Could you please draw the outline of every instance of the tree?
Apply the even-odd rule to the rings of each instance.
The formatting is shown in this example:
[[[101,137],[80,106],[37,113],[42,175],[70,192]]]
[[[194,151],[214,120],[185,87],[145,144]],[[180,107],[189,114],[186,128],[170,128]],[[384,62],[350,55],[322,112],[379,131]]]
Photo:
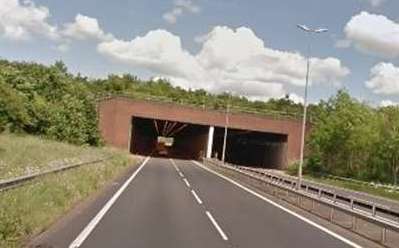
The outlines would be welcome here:
[[[379,141],[377,145],[378,149],[377,155],[381,158],[384,163],[388,165],[392,174],[392,180],[395,186],[398,182],[399,164],[399,107],[390,106],[385,108],[381,109],[381,113],[383,117],[383,121],[380,127],[380,134]]]
[[[319,106],[318,113],[313,123],[311,135],[309,141],[312,161],[319,161],[327,172],[343,176],[368,177],[367,165],[371,152],[373,143],[375,143],[378,136],[374,131],[378,122],[376,116],[375,111],[368,106],[354,99],[345,91],[341,90],[337,94],[326,102],[321,102]]]

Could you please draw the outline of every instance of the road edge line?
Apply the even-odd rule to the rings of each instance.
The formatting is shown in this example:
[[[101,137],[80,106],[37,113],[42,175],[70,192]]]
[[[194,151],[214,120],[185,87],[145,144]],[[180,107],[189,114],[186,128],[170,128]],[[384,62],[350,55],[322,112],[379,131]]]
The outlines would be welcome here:
[[[69,246],[69,248],[76,248],[80,247],[101,220],[108,211],[127,187],[140,171],[147,163],[149,161],[151,157],[147,157],[142,163],[138,169],[134,171],[134,172],[125,182],[118,190],[107,202],[91,221],[90,221]]]
[[[249,193],[278,208],[286,212],[315,227],[322,231],[343,242],[355,248],[363,248],[363,247],[336,233],[314,222],[309,219],[298,214],[292,211],[273,201],[241,184],[232,179],[217,172],[205,166],[197,161],[191,161],[195,164],[201,168],[220,177],[221,178],[235,185],[248,193]]]

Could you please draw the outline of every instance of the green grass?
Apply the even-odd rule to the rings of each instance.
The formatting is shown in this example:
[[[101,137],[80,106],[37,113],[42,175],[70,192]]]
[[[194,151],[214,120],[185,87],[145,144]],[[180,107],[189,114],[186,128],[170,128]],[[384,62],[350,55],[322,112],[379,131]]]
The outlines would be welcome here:
[[[22,247],[28,239],[46,229],[75,205],[97,191],[128,168],[129,164],[133,163],[133,158],[126,153],[108,148],[92,148],[75,146],[28,136],[0,135],[0,146],[4,149],[1,156],[2,162],[7,162],[2,171],[12,171],[9,175],[17,175],[27,167],[16,162],[36,161],[35,167],[50,161],[66,157],[94,155],[115,155],[112,159],[102,163],[89,165],[56,174],[49,175],[35,180],[21,187],[0,193],[0,247]],[[13,158],[13,154],[24,154],[24,158]],[[20,149],[34,149],[25,153]],[[13,169],[14,164],[19,170]],[[12,145],[8,147],[6,142]]]
[[[109,150],[99,148],[76,146],[40,138],[33,136],[9,134],[0,134],[0,179],[6,179],[42,171],[42,170],[58,166],[67,160],[70,162],[84,160],[91,160],[99,156],[112,154]]]
[[[339,187],[356,191],[361,192],[367,193],[372,195],[386,198],[392,200],[399,201],[399,192],[397,191],[391,191],[386,189],[365,185],[360,185],[360,184],[343,181],[335,180],[330,179],[321,177],[315,177],[308,175],[305,176],[306,179],[321,183]]]

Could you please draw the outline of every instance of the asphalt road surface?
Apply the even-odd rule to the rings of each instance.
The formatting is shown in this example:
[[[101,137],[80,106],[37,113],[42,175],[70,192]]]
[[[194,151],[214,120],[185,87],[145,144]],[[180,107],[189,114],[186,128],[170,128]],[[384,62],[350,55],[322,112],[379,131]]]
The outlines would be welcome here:
[[[70,243],[69,247],[101,248],[118,247],[135,247],[139,248],[156,247],[168,248],[239,247],[248,248],[255,247],[286,248],[299,247],[315,248],[358,247],[344,239],[304,220],[226,180],[191,161],[151,158],[142,166],[136,172],[107,203],[104,207]]]

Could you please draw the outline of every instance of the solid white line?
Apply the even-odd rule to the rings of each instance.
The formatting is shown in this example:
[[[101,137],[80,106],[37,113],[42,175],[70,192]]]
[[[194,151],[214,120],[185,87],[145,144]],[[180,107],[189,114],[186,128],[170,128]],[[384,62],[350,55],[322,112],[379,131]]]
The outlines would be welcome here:
[[[69,248],[76,248],[80,247],[85,240],[90,234],[101,220],[103,217],[116,201],[122,193],[136,176],[148,161],[149,161],[150,157],[147,157],[140,166],[127,180],[112,197],[89,223],[69,246]]]
[[[227,241],[228,239],[227,235],[226,235],[218,224],[209,211],[206,211],[206,214],[219,233],[223,240]]]
[[[196,161],[191,161],[196,164],[201,168],[220,177],[229,182],[235,185],[245,191],[282,210],[292,215],[313,226],[328,234],[341,241],[353,247],[357,248],[361,248],[363,247],[359,245],[334,232],[308,219],[282,206],[278,204],[258,193],[250,189],[231,179],[207,167]]]
[[[187,179],[185,177],[183,180],[187,186],[187,187],[191,187],[191,186]]]
[[[183,178],[184,176],[181,171],[180,173],[179,171],[179,175]]]
[[[191,190],[191,192],[195,198],[197,200],[198,204],[202,204],[203,203],[201,199],[199,197],[194,190]]]

